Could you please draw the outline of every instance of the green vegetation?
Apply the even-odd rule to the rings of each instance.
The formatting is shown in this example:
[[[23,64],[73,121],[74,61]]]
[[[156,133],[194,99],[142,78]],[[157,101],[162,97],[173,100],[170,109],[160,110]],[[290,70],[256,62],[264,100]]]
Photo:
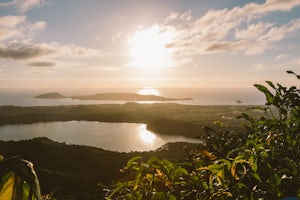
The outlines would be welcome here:
[[[199,145],[195,144],[176,143],[168,144],[155,151],[145,152],[140,152],[120,153],[87,146],[71,145],[55,142],[47,138],[36,138],[31,140],[17,141],[0,141],[0,152],[6,158],[10,158],[16,155],[24,159],[29,160],[34,163],[35,169],[40,182],[42,194],[50,194],[58,199],[101,199],[107,193],[96,187],[98,182],[100,182],[107,187],[111,182],[123,178],[119,171],[127,162],[131,157],[140,156],[147,158],[154,156],[174,161],[179,160],[183,161],[186,155],[185,150],[181,148],[185,144],[189,149],[194,149]]]
[[[21,159],[17,157],[13,157],[8,159],[4,159],[1,156],[0,161],[0,199],[5,200],[41,200],[41,197],[39,183],[35,171],[34,171],[32,163]]]
[[[7,158],[17,155],[35,163],[36,169],[40,179],[43,194],[49,194],[58,199],[142,199],[170,199],[247,199],[251,200],[262,199],[271,200],[294,196],[300,198],[300,90],[293,86],[288,88],[281,85],[266,81],[268,87],[256,84],[255,87],[266,95],[266,106],[247,108],[240,106],[194,106],[171,104],[155,104],[149,105],[130,103],[123,105],[60,106],[48,107],[20,107],[8,106],[0,107],[0,124],[19,123],[31,123],[39,121],[95,120],[99,121],[148,123],[148,127],[159,130],[165,134],[180,134],[193,137],[197,134],[192,131],[199,128],[198,135],[205,142],[203,145],[187,144],[185,148],[180,148],[185,144],[179,143],[166,145],[160,149],[150,152],[141,152],[121,153],[90,147],[58,143],[45,138],[14,142],[6,142],[0,141],[0,152]],[[11,194],[7,182],[18,181],[21,195],[36,194],[32,199],[39,198],[38,193],[30,192],[35,190],[36,176],[31,176],[28,170],[23,173],[26,166],[15,163],[7,165],[5,160],[0,160],[1,174],[0,195]],[[22,172],[21,176],[14,171],[18,165]],[[238,114],[239,123],[232,117]],[[242,129],[238,127],[241,122],[246,126]],[[205,133],[199,130],[203,125]],[[288,71],[299,79],[300,76]],[[215,121],[211,127],[209,121]],[[185,134],[191,130],[193,134]],[[113,181],[112,187],[107,186]]]
[[[265,94],[267,102],[265,107],[256,107],[250,109],[258,109],[264,113],[259,117],[254,117],[243,112],[238,118],[246,120],[247,133],[241,133],[225,130],[222,122],[217,121],[218,130],[206,128],[209,133],[201,150],[189,152],[186,162],[171,162],[167,160],[153,157],[145,161],[138,157],[131,158],[122,171],[127,177],[116,182],[108,197],[110,199],[216,199],[278,199],[291,196],[300,196],[300,90],[293,86],[289,88],[266,81],[271,91],[266,86],[255,84],[256,88]]]
[[[246,112],[253,115],[257,115],[262,111],[256,112],[258,111],[247,110],[247,106],[207,106],[185,105],[166,103],[145,104],[131,103],[132,102],[121,105],[117,104],[83,105],[49,106],[20,107],[16,106],[0,106],[0,125],[9,124],[20,124],[40,122],[65,121],[80,120],[90,121],[113,122],[146,123],[148,129],[159,134],[172,135],[180,135],[193,138],[206,134],[202,127],[206,127],[211,126],[213,121],[222,120],[228,126],[227,128],[232,130],[241,129],[240,122],[235,119],[236,115]]]

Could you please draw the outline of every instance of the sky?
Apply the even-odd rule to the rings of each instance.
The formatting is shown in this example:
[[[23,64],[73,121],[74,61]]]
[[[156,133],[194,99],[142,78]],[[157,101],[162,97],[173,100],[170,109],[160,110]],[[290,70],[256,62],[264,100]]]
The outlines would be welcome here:
[[[285,73],[288,69],[300,74],[300,0],[259,0],[255,1],[239,0],[87,0],[0,0],[0,88],[84,88],[149,87],[198,87],[202,88],[219,87],[251,87],[255,83],[262,83],[267,80],[289,85],[298,84],[295,78]]]

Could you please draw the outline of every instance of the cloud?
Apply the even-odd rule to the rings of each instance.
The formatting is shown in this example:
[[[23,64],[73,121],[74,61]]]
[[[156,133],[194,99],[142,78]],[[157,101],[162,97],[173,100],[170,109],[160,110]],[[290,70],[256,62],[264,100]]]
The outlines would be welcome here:
[[[22,23],[26,20],[26,16],[15,16],[7,15],[9,16],[4,16],[0,17],[0,42],[14,37],[19,37],[23,35],[21,31],[16,28],[16,26]]]
[[[266,67],[261,63],[256,64],[252,65],[252,68],[256,71],[262,71],[266,70]]]
[[[8,2],[2,3],[0,3],[0,7],[5,7],[12,6],[16,8],[21,12],[25,12],[30,9],[34,7],[37,7],[45,4],[45,0],[13,0]]]
[[[8,46],[0,47],[0,58],[6,58],[16,60],[22,60],[31,59],[39,57],[46,57],[44,56],[60,58],[59,57],[67,58],[88,57],[92,57],[101,56],[100,52],[98,50],[87,48],[81,47],[73,44],[69,45],[63,45],[59,43],[55,42],[53,43],[30,44],[22,44],[22,43],[10,45]]]
[[[8,15],[6,16],[1,16],[0,19],[0,42],[6,42],[9,40],[22,40],[31,41],[34,37],[36,34],[40,32],[46,28],[46,22],[42,21],[38,21],[33,23],[28,21],[27,20],[26,16],[21,15],[17,16]]]
[[[90,48],[86,48],[75,45],[76,44],[63,45],[59,43],[55,42],[47,44],[48,48],[51,49],[56,50],[56,56],[63,57],[75,58],[78,57],[98,57],[103,55],[98,51],[98,50]]]
[[[293,60],[292,59],[291,64],[297,65],[300,65],[300,58],[297,58]]]
[[[279,0],[267,0],[266,2],[261,4],[255,3],[249,3],[242,7],[235,7],[231,9],[214,10],[210,10],[203,16],[197,19],[193,18],[190,12],[184,13],[172,13],[165,19],[164,24],[161,25],[161,29],[166,31],[171,30],[176,33],[176,37],[174,41],[167,45],[168,48],[173,48],[177,51],[177,54],[183,54],[178,52],[184,52],[185,55],[195,55],[220,52],[237,53],[241,53],[247,55],[260,54],[268,50],[273,48],[276,43],[288,37],[288,34],[300,30],[300,18],[281,25],[266,22],[262,22],[263,17],[272,12],[287,12],[300,5],[300,0],[294,0],[285,1]],[[257,23],[258,20],[262,21]]]
[[[278,60],[283,59],[288,57],[288,55],[284,54],[279,54],[278,56],[277,54],[276,60]]]
[[[33,45],[23,44],[16,44],[12,45],[4,47],[0,47],[0,57],[3,58],[7,58],[15,60],[29,59],[43,56],[52,54],[56,52],[54,49],[48,48],[48,46],[44,44]]]
[[[56,65],[57,63],[53,61],[36,61],[38,62],[33,62],[27,63],[28,66],[37,67],[52,67]]]
[[[16,16],[9,15],[5,16],[1,16],[0,19],[0,27],[3,27],[12,28],[25,21],[26,20],[26,16]]]
[[[258,37],[259,37],[267,32],[269,28],[273,26],[273,24],[268,23],[264,23],[260,22],[256,24],[251,24],[247,27],[245,29],[241,29],[237,28],[235,32],[235,38],[237,39],[241,39],[254,40]]]

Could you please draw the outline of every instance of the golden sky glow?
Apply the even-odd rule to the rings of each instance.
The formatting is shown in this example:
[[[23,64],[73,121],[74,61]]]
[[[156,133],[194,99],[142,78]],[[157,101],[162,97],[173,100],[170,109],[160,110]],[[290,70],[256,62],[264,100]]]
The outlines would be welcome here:
[[[76,0],[69,1],[53,0],[24,0],[20,1],[0,1],[0,88],[74,88],[151,87],[251,87],[255,83],[261,83],[266,80],[274,81],[293,85],[293,80],[286,75],[285,71],[290,69],[300,74],[300,0],[254,0],[234,1],[154,0],[109,1],[103,0],[86,1]]]

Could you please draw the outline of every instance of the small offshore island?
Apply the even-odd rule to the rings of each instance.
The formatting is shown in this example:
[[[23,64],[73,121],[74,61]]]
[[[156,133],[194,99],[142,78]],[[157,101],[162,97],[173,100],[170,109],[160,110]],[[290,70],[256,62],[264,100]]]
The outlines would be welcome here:
[[[123,101],[169,101],[188,100],[192,100],[192,98],[170,98],[161,96],[153,95],[143,95],[132,93],[101,93],[89,95],[80,95],[67,97],[57,92],[52,92],[50,93],[41,94],[34,97],[36,98],[49,99],[54,99],[69,98],[79,100],[102,100]]]

